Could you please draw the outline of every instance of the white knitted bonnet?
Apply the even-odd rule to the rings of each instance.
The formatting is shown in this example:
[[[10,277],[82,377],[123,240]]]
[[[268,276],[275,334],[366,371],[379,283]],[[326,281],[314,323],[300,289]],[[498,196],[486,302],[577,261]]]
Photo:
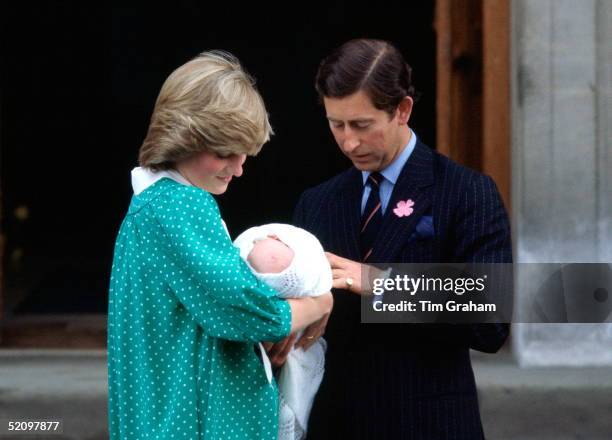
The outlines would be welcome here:
[[[273,223],[248,229],[238,236],[233,244],[240,249],[240,255],[258,278],[279,292],[280,296],[286,298],[290,297],[319,296],[331,290],[332,282],[332,274],[330,266],[320,242],[314,235],[305,230],[287,224]],[[266,238],[271,235],[275,235],[294,252],[294,257],[289,267],[279,273],[257,273],[246,260],[252,250],[255,242]]]

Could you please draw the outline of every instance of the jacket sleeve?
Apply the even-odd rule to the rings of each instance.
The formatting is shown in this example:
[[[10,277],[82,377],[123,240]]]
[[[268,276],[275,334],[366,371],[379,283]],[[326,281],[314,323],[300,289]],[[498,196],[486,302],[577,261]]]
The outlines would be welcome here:
[[[223,225],[216,203],[210,194],[198,188],[183,187],[179,191],[174,191],[157,204],[154,215],[159,226],[160,238],[169,257],[170,266],[164,272],[168,284],[182,304],[206,333],[214,337],[238,341],[278,341],[289,334],[291,325],[291,311],[288,302],[277,297],[276,292],[256,278],[240,257],[238,249],[234,247]]]
[[[302,229],[307,229],[306,224],[305,200],[306,194],[303,192],[298,201],[294,210],[293,215],[292,224],[297,227],[304,228]]]
[[[510,228],[508,216],[494,181],[489,176],[477,174],[473,178],[458,206],[457,225],[455,231],[456,242],[454,246],[454,260],[458,262],[475,263],[512,263],[512,250]],[[476,350],[492,353],[497,351],[504,343],[509,333],[509,324],[505,323],[487,324],[471,324],[464,335],[470,347]],[[507,293],[510,310],[512,305],[511,288]]]

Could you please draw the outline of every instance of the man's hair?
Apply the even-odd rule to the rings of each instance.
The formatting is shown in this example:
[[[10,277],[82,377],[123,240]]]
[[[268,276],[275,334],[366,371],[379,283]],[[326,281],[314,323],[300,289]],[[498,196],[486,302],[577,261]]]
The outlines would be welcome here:
[[[205,52],[178,68],[166,79],[157,98],[146,137],[140,149],[139,156],[139,165],[155,170],[173,169],[178,162],[205,151],[222,155],[241,154],[256,155],[273,134],[263,100],[256,89],[254,80],[242,67],[236,57],[222,50]]]
[[[330,98],[343,98],[362,90],[367,94],[376,108],[392,115],[401,101],[407,96],[416,99],[416,92],[412,83],[411,67],[407,64],[399,50],[393,45],[387,41],[371,39],[357,39],[346,42],[335,50],[321,62],[316,77],[315,86],[321,100],[325,97]]]

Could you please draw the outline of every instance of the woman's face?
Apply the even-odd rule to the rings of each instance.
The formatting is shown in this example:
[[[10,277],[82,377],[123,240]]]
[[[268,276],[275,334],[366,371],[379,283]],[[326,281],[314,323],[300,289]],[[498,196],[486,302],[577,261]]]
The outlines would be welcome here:
[[[243,172],[242,166],[246,159],[246,154],[236,154],[225,157],[218,156],[217,154],[209,152],[203,152],[191,158],[183,161],[177,164],[177,170],[192,184],[213,194],[220,194],[224,193],[233,177],[240,177]]]

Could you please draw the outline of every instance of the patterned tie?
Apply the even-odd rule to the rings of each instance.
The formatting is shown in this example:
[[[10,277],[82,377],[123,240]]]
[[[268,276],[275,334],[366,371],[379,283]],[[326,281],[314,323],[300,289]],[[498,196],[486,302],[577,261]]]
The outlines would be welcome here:
[[[381,226],[383,217],[380,196],[380,184],[384,178],[379,172],[373,172],[368,177],[366,184],[370,186],[370,191],[362,217],[360,237],[360,246],[362,261],[366,261],[373,249],[373,245]]]

